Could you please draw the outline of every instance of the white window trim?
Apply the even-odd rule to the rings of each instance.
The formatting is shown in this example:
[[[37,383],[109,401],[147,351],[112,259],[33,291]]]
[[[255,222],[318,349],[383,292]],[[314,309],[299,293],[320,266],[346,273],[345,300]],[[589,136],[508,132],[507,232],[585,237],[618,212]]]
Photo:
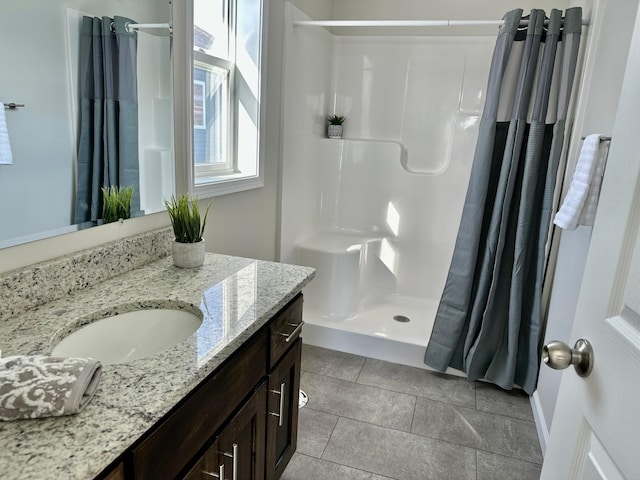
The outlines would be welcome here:
[[[259,101],[260,105],[258,132],[258,144],[257,175],[238,178],[239,174],[231,174],[223,176],[217,176],[214,182],[198,186],[194,185],[195,166],[193,160],[193,62],[194,58],[193,43],[193,0],[186,0],[182,2],[172,2],[172,16],[174,52],[172,59],[172,65],[174,100],[174,130],[176,194],[188,193],[199,198],[207,198],[264,187],[265,136],[264,131],[266,119],[265,103],[266,95],[266,83],[268,23],[269,0],[262,0],[262,29],[260,55]]]

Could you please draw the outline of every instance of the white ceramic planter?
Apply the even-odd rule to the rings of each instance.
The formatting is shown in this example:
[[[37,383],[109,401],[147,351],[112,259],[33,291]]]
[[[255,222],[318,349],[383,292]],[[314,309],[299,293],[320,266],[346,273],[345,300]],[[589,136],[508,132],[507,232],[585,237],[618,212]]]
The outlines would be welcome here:
[[[174,240],[172,246],[172,252],[174,264],[178,267],[183,268],[192,268],[201,266],[204,262],[205,246],[205,241],[204,238],[199,242],[195,243],[181,243]]]
[[[343,125],[337,125],[329,124],[328,127],[327,132],[328,134],[328,138],[342,138],[343,134]]]

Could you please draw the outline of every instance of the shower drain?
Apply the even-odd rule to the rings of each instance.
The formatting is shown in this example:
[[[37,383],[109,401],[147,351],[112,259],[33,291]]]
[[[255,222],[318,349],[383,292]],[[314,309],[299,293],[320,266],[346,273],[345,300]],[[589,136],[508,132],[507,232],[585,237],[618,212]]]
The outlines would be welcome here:
[[[402,315],[396,315],[392,318],[396,321],[402,323],[406,323],[410,322],[410,318],[406,316]]]

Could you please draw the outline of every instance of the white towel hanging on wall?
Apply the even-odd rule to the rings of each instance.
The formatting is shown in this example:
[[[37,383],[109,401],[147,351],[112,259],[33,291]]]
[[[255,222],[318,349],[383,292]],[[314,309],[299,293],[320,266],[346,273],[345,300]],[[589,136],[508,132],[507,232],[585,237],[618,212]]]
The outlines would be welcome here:
[[[0,101],[0,165],[5,165],[12,164],[13,161],[10,143],[7,125],[5,113],[5,105]]]
[[[609,147],[608,143],[605,144],[602,138],[601,138],[591,183],[580,217],[578,221],[578,225],[589,226],[593,226],[603,179]]]
[[[585,137],[575,169],[569,190],[559,210],[554,219],[554,223],[563,229],[574,230],[579,225],[592,226],[594,221],[606,157],[603,153],[608,150],[601,147],[601,134],[593,134]]]

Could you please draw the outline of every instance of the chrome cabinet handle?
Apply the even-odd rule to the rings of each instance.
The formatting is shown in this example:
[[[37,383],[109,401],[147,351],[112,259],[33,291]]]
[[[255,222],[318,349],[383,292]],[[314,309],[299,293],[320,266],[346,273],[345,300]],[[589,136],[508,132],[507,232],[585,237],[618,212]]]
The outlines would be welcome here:
[[[280,336],[286,336],[285,340],[287,343],[294,337],[298,334],[304,324],[304,321],[300,321],[300,323],[296,324],[289,323],[287,324],[288,326],[297,327],[289,334],[283,333],[279,333]]]
[[[231,454],[227,453],[223,453],[223,455],[227,457],[232,459],[232,480],[238,480],[237,477],[238,454],[238,445],[234,443],[232,446],[232,452]]]
[[[542,359],[545,364],[552,368],[561,370],[573,365],[578,375],[582,377],[587,377],[592,371],[594,359],[593,350],[590,343],[586,340],[578,339],[573,349],[563,342],[557,341],[552,341],[543,347]]]
[[[280,396],[279,407],[279,413],[275,413],[269,412],[272,416],[278,417],[278,426],[282,428],[283,422],[283,418],[284,402],[285,392],[284,392],[286,384],[285,382],[282,382],[279,391],[275,390],[270,390],[271,393],[276,394]]]
[[[207,476],[220,479],[221,480],[225,480],[224,477],[224,464],[220,464],[222,465],[219,465],[219,473],[217,474],[210,472],[204,471],[203,469],[202,473]]]

